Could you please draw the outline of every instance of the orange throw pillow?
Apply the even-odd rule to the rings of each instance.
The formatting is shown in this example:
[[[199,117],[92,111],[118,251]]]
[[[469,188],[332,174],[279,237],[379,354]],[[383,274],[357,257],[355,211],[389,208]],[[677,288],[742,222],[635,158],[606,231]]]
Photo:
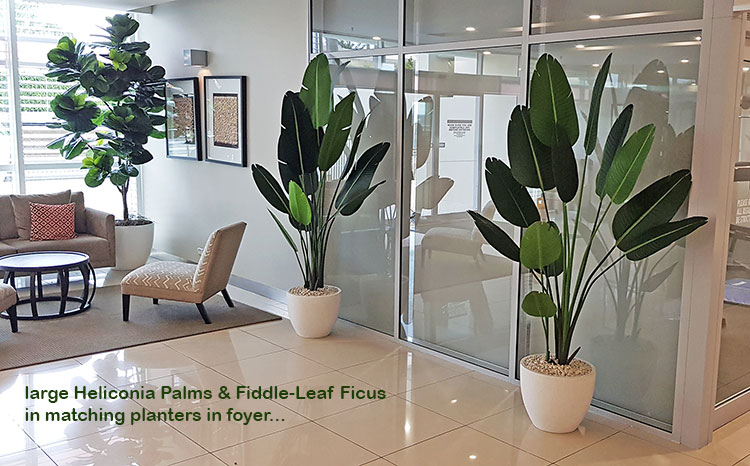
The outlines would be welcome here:
[[[46,204],[30,203],[30,241],[59,240],[68,240],[76,237],[75,228],[75,203],[55,205]]]

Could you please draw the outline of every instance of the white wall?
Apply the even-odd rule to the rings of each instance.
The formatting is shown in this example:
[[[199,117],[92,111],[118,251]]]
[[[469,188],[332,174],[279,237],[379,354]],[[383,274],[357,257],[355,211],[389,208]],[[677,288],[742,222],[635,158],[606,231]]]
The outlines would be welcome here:
[[[206,74],[221,75],[246,75],[248,79],[248,164],[260,163],[277,175],[276,145],[280,127],[280,111],[283,93],[289,89],[298,89],[306,63],[307,5],[306,0],[179,0],[154,7],[153,14],[137,15],[141,25],[139,39],[151,43],[151,60],[167,68],[167,77],[187,77]],[[166,159],[164,141],[156,141],[149,146],[156,159],[143,168],[145,215],[156,221],[155,248],[192,260],[198,257],[196,248],[201,247],[212,230],[235,221],[246,221],[248,228],[233,272],[240,276],[282,289],[300,284],[299,272],[293,254],[267,212],[267,206],[253,183],[250,168],[231,167],[213,163]],[[209,50],[209,66],[204,70],[182,65],[182,51],[187,48]]]

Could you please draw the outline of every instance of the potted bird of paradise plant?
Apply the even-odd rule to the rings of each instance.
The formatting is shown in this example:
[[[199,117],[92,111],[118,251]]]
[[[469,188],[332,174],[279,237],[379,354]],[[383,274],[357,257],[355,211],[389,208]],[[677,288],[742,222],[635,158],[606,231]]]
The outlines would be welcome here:
[[[366,200],[383,181],[372,184],[376,170],[391,146],[387,141],[376,144],[359,153],[359,146],[366,123],[366,117],[362,118],[356,129],[352,129],[355,95],[353,91],[335,103],[329,61],[323,53],[308,63],[299,92],[289,91],[284,95],[281,116],[281,132],[278,143],[278,164],[281,182],[277,181],[267,169],[257,164],[252,165],[252,174],[259,191],[273,208],[287,218],[297,237],[296,241],[272,209],[269,212],[295,254],[303,281],[302,285],[287,291],[287,303],[290,319],[295,330],[302,337],[315,338],[329,335],[338,315],[341,296],[341,289],[325,284],[326,252],[332,227],[337,217],[354,215]],[[337,178],[332,177],[334,165]]]
[[[654,124],[649,124],[630,133],[633,105],[626,106],[616,119],[608,134],[594,188],[598,203],[594,222],[584,225],[581,210],[588,160],[596,147],[601,96],[609,74],[611,54],[601,65],[593,87],[583,143],[583,171],[580,175],[573,147],[579,139],[578,117],[571,87],[561,64],[548,53],[538,59],[531,81],[528,106],[519,105],[513,110],[508,127],[508,153],[510,166],[495,158],[487,159],[485,175],[490,195],[498,213],[510,223],[524,229],[519,245],[491,220],[474,211],[468,212],[487,242],[502,255],[523,265],[536,284],[536,289],[527,293],[520,304],[524,312],[541,320],[546,346],[545,354],[533,354],[521,359],[520,374],[523,402],[534,425],[544,431],[561,433],[575,431],[588,409],[594,393],[596,370],[592,364],[576,358],[580,349],[573,346],[574,333],[587,299],[595,283],[609,270],[625,260],[638,262],[662,250],[706,224],[706,216],[672,220],[688,196],[692,181],[689,170],[680,170],[658,180],[631,197],[654,140]],[[607,242],[600,234],[612,208],[617,210],[611,218],[612,240],[601,260],[592,258],[594,240]],[[553,219],[548,208],[551,196],[559,197],[560,215]],[[527,188],[539,189],[544,206],[543,212],[532,199]]]

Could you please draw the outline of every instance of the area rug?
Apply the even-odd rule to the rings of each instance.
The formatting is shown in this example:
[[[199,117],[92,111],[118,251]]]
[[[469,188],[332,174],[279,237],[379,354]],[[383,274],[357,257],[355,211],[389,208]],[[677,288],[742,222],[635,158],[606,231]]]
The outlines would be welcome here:
[[[31,321],[19,321],[19,333],[12,334],[8,319],[0,319],[0,370],[53,361],[155,342],[279,319],[277,316],[235,301],[235,308],[229,308],[219,294],[204,303],[213,324],[205,325],[195,305],[161,300],[159,305],[153,305],[151,298],[131,297],[130,322],[123,322],[122,318],[120,289],[117,285],[98,289],[91,308],[83,313],[58,319]],[[47,313],[58,307],[59,303],[48,303],[39,304],[40,313]],[[28,312],[27,308],[19,312]]]
[[[733,278],[726,281],[725,286],[725,294],[724,301],[729,303],[750,306],[750,279],[738,278]]]

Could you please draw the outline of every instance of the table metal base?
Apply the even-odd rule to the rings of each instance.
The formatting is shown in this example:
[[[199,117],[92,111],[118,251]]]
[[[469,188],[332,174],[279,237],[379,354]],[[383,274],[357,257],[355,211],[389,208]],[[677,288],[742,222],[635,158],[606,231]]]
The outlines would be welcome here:
[[[30,286],[29,291],[29,298],[20,299],[17,304],[17,320],[40,320],[61,318],[84,312],[90,308],[96,291],[96,275],[92,266],[87,263],[73,269],[79,269],[83,277],[84,288],[81,296],[68,296],[70,268],[66,268],[54,270],[48,270],[29,273]],[[42,281],[42,273],[57,273],[60,286],[60,294],[53,296],[45,296]],[[40,302],[60,302],[59,311],[54,313],[40,314],[36,304]],[[5,277],[4,282],[9,284],[15,288],[15,272],[8,272]],[[81,305],[68,309],[67,303],[71,301]],[[9,319],[7,312],[1,312],[0,317]],[[27,306],[23,305],[29,305],[29,312],[23,312]]]

